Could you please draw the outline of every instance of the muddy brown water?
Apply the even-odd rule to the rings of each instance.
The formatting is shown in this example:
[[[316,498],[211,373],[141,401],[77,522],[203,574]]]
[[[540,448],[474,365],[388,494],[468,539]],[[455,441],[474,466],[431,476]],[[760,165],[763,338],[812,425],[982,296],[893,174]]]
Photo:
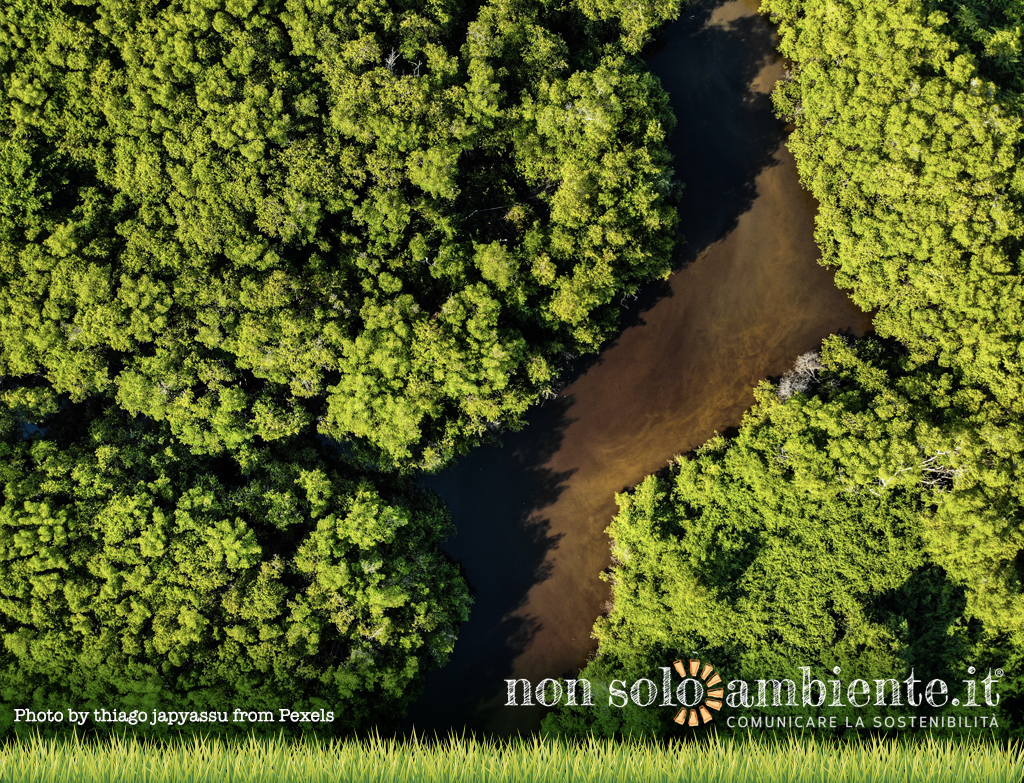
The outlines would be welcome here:
[[[617,510],[613,497],[720,432],[739,424],[759,380],[785,373],[798,355],[817,346],[823,337],[842,330],[863,334],[871,323],[834,284],[832,273],[820,266],[813,236],[815,201],[799,184],[794,160],[784,145],[785,129],[773,115],[769,92],[785,70],[774,50],[774,34],[751,0],[701,0],[690,5],[653,46],[646,59],[669,93],[678,124],[670,140],[678,179],[686,184],[679,209],[685,241],[677,251],[678,270],[667,283],[651,286],[624,317],[628,325],[612,345],[556,399],[535,408],[522,431],[507,436],[500,447],[481,447],[441,474],[424,479],[450,507],[458,532],[444,547],[462,564],[477,600],[447,666],[426,676],[424,692],[411,711],[405,728],[427,733],[464,729],[503,736],[537,730],[542,714],[537,708],[505,707],[505,677],[541,679],[575,674],[595,647],[590,630],[611,595],[599,575],[609,565],[609,539],[604,531]]]

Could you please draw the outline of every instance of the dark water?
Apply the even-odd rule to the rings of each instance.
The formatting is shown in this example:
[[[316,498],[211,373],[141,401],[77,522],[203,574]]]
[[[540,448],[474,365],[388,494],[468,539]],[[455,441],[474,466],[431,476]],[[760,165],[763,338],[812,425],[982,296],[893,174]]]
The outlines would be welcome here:
[[[768,93],[784,71],[774,52],[774,34],[749,0],[694,2],[651,49],[647,60],[670,94],[678,125],[670,140],[678,178],[686,184],[679,209],[685,241],[676,253],[679,270],[668,282],[650,287],[627,316],[628,328],[559,397],[532,410],[525,430],[506,436],[502,446],[478,448],[447,471],[424,480],[448,503],[459,532],[445,547],[463,566],[477,601],[447,666],[426,676],[425,691],[412,710],[405,728],[442,733],[465,728],[499,736],[535,730],[542,716],[535,708],[504,708],[505,678],[526,677],[534,681],[575,673],[595,647],[590,630],[611,596],[599,575],[609,564],[609,541],[604,531],[616,511],[614,496],[718,432],[736,426],[753,401],[752,390],[759,380],[783,373],[798,355],[815,347],[825,335],[846,329],[862,334],[870,322],[834,285],[831,273],[819,266],[813,235],[814,200],[799,187],[794,161],[784,146],[785,128],[773,115]]]

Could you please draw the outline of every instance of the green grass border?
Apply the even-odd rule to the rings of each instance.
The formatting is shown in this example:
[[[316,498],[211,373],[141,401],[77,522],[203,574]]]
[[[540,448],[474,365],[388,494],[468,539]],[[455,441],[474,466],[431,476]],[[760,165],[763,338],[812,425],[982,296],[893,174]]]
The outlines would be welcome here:
[[[925,738],[903,742],[876,739],[847,742],[791,737],[774,740],[755,738],[660,744],[633,740],[620,742],[594,739],[573,743],[537,737],[503,743],[455,737],[439,742],[371,738],[336,740],[270,738],[212,739],[197,736],[177,742],[152,742],[125,735],[92,742],[81,738],[10,740],[0,745],[0,781],[44,783],[170,783],[368,782],[373,783],[641,783],[816,783],[820,781],[887,783],[899,781],[1019,783],[1024,777],[1024,746],[971,739]]]

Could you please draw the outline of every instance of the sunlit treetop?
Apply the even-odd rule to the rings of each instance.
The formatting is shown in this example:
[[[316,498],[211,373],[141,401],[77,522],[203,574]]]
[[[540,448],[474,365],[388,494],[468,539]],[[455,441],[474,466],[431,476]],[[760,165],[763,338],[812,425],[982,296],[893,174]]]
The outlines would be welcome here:
[[[615,326],[620,300],[642,281],[666,272],[676,223],[665,137],[672,121],[663,92],[631,54],[676,7],[675,2],[635,15],[606,2],[554,10],[537,1],[497,2],[481,6],[439,2],[134,2],[55,3],[15,0],[0,15],[0,300],[0,375],[44,377],[73,400],[104,393],[131,412],[168,422],[176,436],[199,453],[234,452],[245,465],[261,444],[305,431],[325,434],[379,465],[436,467],[490,429],[512,423],[547,390],[567,357],[597,348]]]
[[[837,284],[851,288],[856,303],[874,314],[875,329],[906,344],[919,362],[935,360],[988,389],[1001,404],[1024,413],[1024,168],[1024,118],[1020,58],[1024,29],[1024,2],[928,3],[916,0],[880,4],[863,0],[769,0],[764,7],[780,23],[781,51],[797,63],[792,77],[775,94],[777,104],[797,125],[789,143],[797,159],[802,179],[820,202],[816,231],[825,262],[838,268]]]

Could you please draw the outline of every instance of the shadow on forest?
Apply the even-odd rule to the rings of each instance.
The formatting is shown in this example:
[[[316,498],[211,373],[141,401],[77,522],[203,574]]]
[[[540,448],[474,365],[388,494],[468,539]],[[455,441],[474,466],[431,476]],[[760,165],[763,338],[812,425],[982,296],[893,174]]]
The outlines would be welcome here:
[[[927,672],[929,677],[951,682],[958,680],[962,669],[961,663],[978,640],[980,625],[977,621],[967,623],[963,628],[957,628],[967,606],[965,587],[951,580],[941,567],[930,563],[915,570],[901,586],[870,597],[865,603],[866,617],[888,628],[899,642],[906,669]]]
[[[539,624],[511,615],[524,604],[531,586],[548,578],[547,554],[556,547],[561,536],[551,534],[542,510],[556,502],[572,472],[556,473],[543,467],[560,446],[564,429],[571,423],[566,414],[572,398],[559,398],[532,409],[524,430],[504,436],[502,444],[479,447],[447,469],[422,481],[444,499],[452,514],[457,533],[442,546],[460,564],[475,594],[470,620],[461,627],[455,651],[445,667],[428,675],[424,692],[409,711],[404,727],[445,735],[452,729],[481,729],[494,708],[485,705],[505,678],[511,676],[514,659],[523,651],[540,628]]]

